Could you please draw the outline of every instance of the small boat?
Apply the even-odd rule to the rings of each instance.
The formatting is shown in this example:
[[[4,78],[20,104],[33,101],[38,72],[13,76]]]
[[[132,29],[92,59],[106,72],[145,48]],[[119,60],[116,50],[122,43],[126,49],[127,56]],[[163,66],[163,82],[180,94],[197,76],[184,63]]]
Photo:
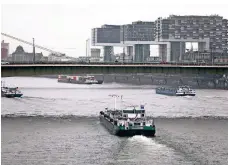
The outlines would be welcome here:
[[[5,87],[4,82],[2,82],[1,91],[1,97],[13,98],[14,97],[21,97],[23,95],[19,89],[17,88],[19,87]]]
[[[162,87],[157,87],[156,90],[156,94],[161,94],[173,96],[195,96],[196,94],[195,90],[192,89],[188,86],[180,86],[176,88]]]
[[[58,78],[58,82],[68,83],[79,84],[102,84],[103,82],[103,80],[98,80],[93,76],[71,76],[63,75],[59,75]]]
[[[110,109],[106,108],[105,111],[101,111],[99,116],[101,124],[108,130],[111,134],[119,136],[131,136],[138,135],[151,136],[151,137],[155,136],[156,128],[155,130],[154,120],[152,119],[147,119],[144,107],[144,105],[140,105],[137,109],[134,105],[134,107],[125,108],[121,109],[116,109],[116,98],[120,96],[117,95],[112,95],[110,96],[115,97],[115,107],[114,109]]]

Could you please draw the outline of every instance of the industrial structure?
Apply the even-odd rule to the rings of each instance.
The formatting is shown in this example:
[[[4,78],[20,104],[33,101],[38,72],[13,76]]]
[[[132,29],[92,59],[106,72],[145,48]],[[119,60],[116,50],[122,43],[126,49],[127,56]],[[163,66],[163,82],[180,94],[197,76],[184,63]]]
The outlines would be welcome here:
[[[194,42],[198,43],[198,51],[207,55],[199,55],[200,59],[206,57],[209,62],[212,62],[217,58],[212,55],[216,54],[221,58],[226,58],[228,55],[228,20],[219,15],[201,16],[188,15],[186,16],[171,15],[165,19],[160,17],[153,22],[148,22],[138,21],[131,24],[123,25],[104,25],[99,28],[92,29],[92,46],[103,46],[104,52],[104,61],[111,61],[111,56],[114,54],[113,49],[114,46],[119,46],[125,49],[123,52],[125,56],[132,56],[133,62],[146,62],[151,55],[150,52],[150,45],[158,45],[159,49],[159,56],[162,62],[181,62],[186,59],[185,55],[189,55],[186,49],[186,42]],[[191,62],[194,59],[190,59]]]

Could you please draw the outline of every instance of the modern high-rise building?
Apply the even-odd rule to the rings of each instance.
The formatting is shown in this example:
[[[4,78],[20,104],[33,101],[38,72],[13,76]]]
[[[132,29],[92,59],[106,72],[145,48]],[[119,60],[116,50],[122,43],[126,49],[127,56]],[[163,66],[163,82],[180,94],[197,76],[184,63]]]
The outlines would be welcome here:
[[[228,54],[228,20],[227,19],[223,19],[222,24],[222,48],[224,53]]]
[[[132,54],[134,62],[144,62],[150,55],[150,45],[159,45],[159,55],[161,60],[169,62],[172,61],[183,61],[186,53],[186,43],[190,42],[194,42],[198,43],[198,51],[202,53],[203,52],[209,52],[211,61],[213,61],[213,53],[224,55],[228,55],[228,20],[219,15],[201,16],[187,15],[183,16],[175,15],[171,15],[165,19],[160,17],[154,22],[148,22],[138,21],[131,24],[123,25],[122,26],[116,25],[105,25],[100,28],[96,28],[92,30],[93,45],[98,46],[110,46],[105,50],[108,52],[113,52],[107,50],[111,50],[111,46],[120,46],[127,47],[127,54]]]
[[[166,41],[171,43],[171,52],[170,61],[180,61],[186,50],[185,45],[186,42],[198,42],[198,51],[210,51],[222,53],[227,53],[227,43],[224,38],[227,38],[227,21],[224,20],[223,17],[217,15],[205,16],[182,16],[172,15],[167,18],[163,19],[159,18],[155,21],[156,25],[155,28],[156,34],[155,39],[160,42]]]
[[[136,62],[144,62],[150,55],[150,44],[146,43],[149,42],[151,42],[155,40],[154,37],[155,36],[154,31],[154,22],[150,22],[136,21],[137,22],[132,22],[132,24],[123,25],[121,26],[120,35],[121,44],[123,45],[127,45],[127,56],[133,56],[133,61]],[[130,57],[125,57],[128,58]]]
[[[150,45],[147,42],[150,41],[148,42],[154,41],[154,23],[152,22],[146,22],[138,21],[131,24],[129,24],[120,26],[116,25],[104,25],[100,28],[98,28],[92,29],[92,45],[95,46],[103,46],[104,52],[104,61],[111,61],[111,57],[114,53],[113,50],[113,46],[117,46],[126,47],[126,59],[130,58],[129,56],[133,57],[134,61],[137,62],[142,62],[150,56],[150,48],[149,50]],[[147,43],[139,43],[141,42],[145,42]]]
[[[122,25],[121,28],[121,38],[120,38],[122,43],[126,42],[127,44],[129,40],[130,41],[154,41],[154,22],[146,22],[138,21],[136,22],[132,22],[132,24]]]
[[[92,29],[92,45],[95,46],[103,46],[104,52],[104,61],[107,62],[111,62],[112,57],[114,54],[114,50],[113,46],[119,46],[120,44],[120,26],[118,25],[104,25],[100,27],[102,28],[96,28]]]
[[[113,44],[118,43],[116,44],[120,43],[120,26],[118,25],[104,25],[102,26],[100,27],[102,28],[96,28],[92,29],[92,44],[101,44],[103,46],[102,44],[105,43],[111,43]]]

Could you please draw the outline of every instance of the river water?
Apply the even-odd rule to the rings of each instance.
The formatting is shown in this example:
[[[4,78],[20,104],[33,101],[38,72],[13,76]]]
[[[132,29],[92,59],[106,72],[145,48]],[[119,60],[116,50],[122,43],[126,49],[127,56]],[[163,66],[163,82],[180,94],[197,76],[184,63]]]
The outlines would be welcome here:
[[[2,148],[2,164],[15,164],[19,165],[44,164],[77,164],[82,165],[86,164],[117,165],[129,165],[138,164],[142,165],[155,164],[173,164],[177,165],[208,164],[224,165],[228,163],[228,94],[227,90],[197,90],[197,95],[194,97],[176,97],[160,95],[155,94],[154,86],[139,86],[110,83],[111,84],[93,85],[83,85],[58,83],[56,79],[24,77],[1,78],[7,85],[14,86],[18,86],[24,94],[22,98],[1,98]],[[114,106],[114,100],[107,95],[114,94],[123,95],[123,101],[118,101],[116,106],[145,104],[147,116],[155,117],[155,123],[157,128],[156,137],[152,138],[148,138],[143,136],[136,136],[127,138],[111,135],[100,125],[98,117],[100,111],[106,107],[110,107]]]

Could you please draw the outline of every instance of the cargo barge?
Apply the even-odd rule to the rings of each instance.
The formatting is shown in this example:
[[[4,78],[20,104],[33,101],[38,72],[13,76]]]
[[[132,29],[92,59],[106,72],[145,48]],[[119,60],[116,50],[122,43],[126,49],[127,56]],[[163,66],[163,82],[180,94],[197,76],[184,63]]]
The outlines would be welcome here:
[[[103,82],[103,80],[98,80],[93,76],[73,76],[63,75],[59,75],[58,78],[58,82],[65,83],[80,84],[102,84]]]
[[[172,96],[195,96],[196,94],[195,90],[192,89],[188,86],[180,86],[176,88],[162,87],[157,87],[156,90],[156,94],[160,94]]]
[[[144,107],[144,105],[140,105],[138,108],[134,107],[116,109],[116,105],[114,109],[112,109],[106,108],[105,111],[100,111],[100,116],[99,116],[101,124],[112,134],[118,136],[132,136],[136,135],[151,136],[151,137],[155,136],[156,129],[155,127],[154,120],[152,119],[147,119]],[[116,95],[110,95],[113,97],[119,97]]]

